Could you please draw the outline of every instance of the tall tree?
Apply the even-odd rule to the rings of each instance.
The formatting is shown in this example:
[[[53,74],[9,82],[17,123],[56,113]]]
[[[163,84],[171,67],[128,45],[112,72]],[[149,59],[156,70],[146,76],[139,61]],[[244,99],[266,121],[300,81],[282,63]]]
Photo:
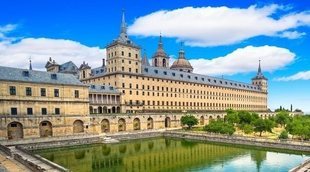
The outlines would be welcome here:
[[[181,119],[181,124],[183,125],[187,125],[189,129],[193,128],[191,127],[198,124],[198,119],[192,115],[184,115],[186,116],[182,116]]]

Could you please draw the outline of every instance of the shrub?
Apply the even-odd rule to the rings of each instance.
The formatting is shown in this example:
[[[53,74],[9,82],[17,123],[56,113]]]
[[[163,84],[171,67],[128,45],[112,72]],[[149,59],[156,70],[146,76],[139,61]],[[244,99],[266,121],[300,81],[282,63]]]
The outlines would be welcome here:
[[[279,136],[279,139],[288,139],[288,133],[285,129],[284,132],[283,130]]]

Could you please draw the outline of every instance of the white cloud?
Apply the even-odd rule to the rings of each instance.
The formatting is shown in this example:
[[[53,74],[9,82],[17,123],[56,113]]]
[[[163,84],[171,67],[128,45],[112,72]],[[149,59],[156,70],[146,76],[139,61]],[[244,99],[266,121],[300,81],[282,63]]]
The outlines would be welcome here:
[[[177,38],[180,41],[184,41],[186,45],[195,46],[213,46],[234,44],[247,39],[258,36],[274,36],[295,39],[304,35],[306,33],[299,33],[298,31],[294,30],[301,26],[310,26],[310,13],[309,11],[297,13],[288,13],[288,8],[274,4],[262,7],[252,6],[245,8],[231,8],[223,6],[221,7],[202,7],[200,8],[188,7],[172,10],[162,10],[137,18],[133,24],[129,28],[129,33],[133,35],[142,36],[157,36],[161,31],[165,37]],[[275,17],[272,16],[279,10],[286,14]]]
[[[303,80],[310,80],[310,71],[302,71],[300,72],[299,72],[293,75],[285,77],[282,77],[275,80],[279,81],[288,81]]]
[[[218,57],[210,60],[205,58],[193,59],[189,60],[194,68],[194,72],[196,73],[212,75],[232,75],[240,73],[246,73],[250,72],[257,71],[258,64],[258,60],[261,59],[263,71],[267,71],[271,72],[282,68],[292,62],[295,58],[295,54],[291,52],[287,49],[274,46],[265,45],[265,46],[256,47],[252,46],[248,46],[243,48],[240,48],[222,57]]]
[[[4,33],[12,31],[16,29],[17,25],[15,24],[6,24],[8,25],[0,26],[0,33]]]

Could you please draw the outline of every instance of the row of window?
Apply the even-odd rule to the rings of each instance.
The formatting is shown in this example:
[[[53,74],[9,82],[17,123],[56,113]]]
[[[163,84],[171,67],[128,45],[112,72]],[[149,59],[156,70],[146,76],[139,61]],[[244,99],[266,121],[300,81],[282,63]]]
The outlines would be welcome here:
[[[249,96],[241,95],[227,94],[225,93],[215,94],[211,92],[210,93],[212,94],[203,95],[205,94],[199,95],[200,94],[194,95],[187,95],[184,93],[179,94],[171,93],[161,93],[161,95],[158,91],[157,94],[154,92],[146,92],[146,94],[145,95],[145,91],[135,91],[135,95],[141,95],[138,93],[140,92],[143,94],[140,94],[143,96],[148,96],[153,95],[151,96],[170,97],[178,97],[189,98],[206,99],[231,100],[265,100],[268,98],[264,97]],[[133,95],[133,91],[131,90],[129,90],[129,95]],[[122,90],[122,94],[126,94],[126,90]]]
[[[16,86],[9,86],[9,94],[12,95],[16,95],[17,93],[17,91]],[[25,87],[25,95],[28,96],[32,96],[33,94],[32,88],[30,87]],[[46,97],[47,95],[47,93],[46,88],[40,88],[40,96],[42,97]],[[59,89],[54,89],[54,97],[59,97],[60,95]],[[79,90],[75,90],[74,93],[75,98],[79,98]]]
[[[162,87],[160,88],[159,86],[155,87],[155,86],[150,87],[148,84],[146,88],[145,85],[142,85],[141,89],[144,90],[150,90],[151,87],[152,89],[152,91],[165,91],[171,93],[181,93],[186,94],[184,93],[194,94],[216,96],[227,96],[234,97],[232,96],[243,98],[256,98],[256,96],[249,96],[237,94],[236,95],[232,94],[216,92],[197,90],[188,89],[184,89],[170,88],[170,91],[168,87]],[[124,83],[122,83],[122,88],[126,88],[126,84]],[[131,83],[130,83],[128,88],[132,89],[133,88]],[[136,89],[139,89],[139,84],[136,84]]]
[[[254,89],[256,90],[258,88],[252,86],[239,83],[236,83],[225,81],[215,79],[200,77],[201,81],[208,81],[210,83],[225,85],[239,87],[243,88]],[[187,79],[192,79],[192,78],[196,80],[194,81],[199,81],[199,80],[198,76],[187,75]],[[184,74],[180,73],[182,74],[179,74],[179,77],[182,78],[186,78]],[[159,74],[159,70],[155,69],[154,68],[154,72],[155,74]],[[147,74],[149,71],[149,69],[148,68],[144,68],[144,70]],[[163,71],[163,75],[168,75],[168,73],[167,71]],[[175,74],[177,73],[173,72],[170,74],[174,77],[177,75]]]
[[[117,56],[117,52],[116,50],[113,54],[113,52],[109,53],[108,54],[108,58],[112,57]],[[121,56],[123,56],[124,58],[125,54],[124,51],[121,51]],[[132,55],[130,51],[128,54],[128,57],[132,57]],[[135,54],[135,58],[138,59],[138,54]]]
[[[137,101],[129,100],[129,105],[139,105],[156,106],[186,106],[190,108],[191,108],[191,106],[209,107],[232,107],[230,108],[237,107],[242,107],[247,108],[245,107],[251,108],[249,107],[263,108],[267,106],[265,105],[259,105],[241,104],[234,104],[216,103],[210,103],[188,102],[166,101],[143,101],[135,100]],[[145,104],[146,103],[148,104]]]
[[[204,88],[219,89],[224,90],[228,90],[232,91],[248,93],[248,92],[252,92],[254,91],[241,89],[235,88],[231,88],[222,86],[218,86],[212,85],[195,83],[182,81],[177,81],[169,79],[162,79],[150,77],[139,76],[135,76],[122,74],[122,78],[126,78],[127,76],[130,80],[132,78],[145,80],[150,81],[155,81],[164,83],[164,82],[173,84],[193,86]],[[116,78],[116,74],[114,75],[110,75],[105,78],[105,77],[93,79],[91,80],[85,81],[85,83],[90,83],[98,81],[99,82],[104,82],[107,77],[107,80],[113,79],[113,76],[115,80]],[[117,87],[116,83],[114,86]],[[107,83],[110,85],[111,85],[111,83]],[[116,71],[116,68],[115,69]]]
[[[18,109],[16,107],[12,107],[11,110],[11,115],[17,115],[18,113]],[[33,115],[33,108],[28,108],[26,109],[27,111],[27,115]],[[47,108],[41,108],[41,115],[47,115]],[[60,115],[60,108],[55,108],[54,110],[54,114],[56,115]]]

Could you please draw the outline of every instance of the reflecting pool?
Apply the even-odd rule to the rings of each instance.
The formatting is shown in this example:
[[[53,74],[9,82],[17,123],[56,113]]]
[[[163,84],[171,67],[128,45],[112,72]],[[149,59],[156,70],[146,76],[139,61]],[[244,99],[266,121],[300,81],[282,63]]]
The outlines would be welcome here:
[[[40,155],[75,172],[132,172],[170,172],[174,171],[178,172],[185,171],[207,171],[248,172],[266,171],[267,172],[281,172],[287,171],[307,159],[310,155],[288,153],[266,150],[262,148],[231,146],[219,144],[190,141],[178,139],[166,138],[154,138],[156,139],[138,140],[113,144],[99,144],[67,148],[41,150],[34,152]]]

